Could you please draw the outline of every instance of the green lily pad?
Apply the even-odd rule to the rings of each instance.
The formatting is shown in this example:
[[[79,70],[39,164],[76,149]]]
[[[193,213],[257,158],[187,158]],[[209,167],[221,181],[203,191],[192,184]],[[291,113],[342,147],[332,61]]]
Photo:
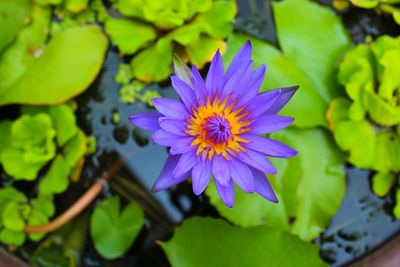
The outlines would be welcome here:
[[[103,201],[97,205],[91,217],[90,224],[90,232],[96,248],[100,255],[107,259],[115,259],[123,255],[130,247],[143,226],[144,220],[144,214],[139,205],[133,202],[129,203],[121,212],[120,207],[120,202],[118,197],[112,197]]]
[[[389,173],[377,172],[372,178],[372,188],[375,194],[383,198],[386,194],[387,195],[395,181],[395,177],[393,174]]]
[[[63,102],[77,95],[86,89],[96,76],[102,65],[104,58],[104,54],[107,47],[107,39],[97,26],[80,26],[78,27],[71,27],[56,34],[51,40],[41,56],[29,65],[25,72],[8,87],[0,89],[0,105],[15,103],[36,104],[53,104]]]
[[[105,27],[107,34],[109,34],[113,43],[116,45],[123,54],[134,54],[139,49],[147,44],[151,41],[155,39],[157,35],[153,27],[133,21],[126,19],[110,19],[106,21]]]
[[[26,239],[25,233],[21,231],[15,231],[10,229],[4,228],[1,230],[0,231],[0,242],[5,244],[12,245],[20,246],[21,245],[25,242],[25,237]]]
[[[0,1],[0,24],[2,28],[0,32],[0,54],[3,49],[13,41],[19,30],[29,22],[30,16],[31,6],[29,0],[17,0],[13,1]]]
[[[67,162],[63,156],[58,155],[52,163],[48,171],[42,179],[39,185],[39,190],[40,194],[47,195],[56,194],[64,192],[67,188],[69,184],[68,176],[70,172],[70,168]]]
[[[350,0],[351,3],[356,6],[359,7],[367,9],[370,9],[375,7],[379,4],[379,0]]]
[[[316,88],[325,101],[329,101],[334,97],[340,95],[340,91],[336,79],[336,63],[344,51],[351,47],[352,42],[347,31],[341,21],[340,17],[335,14],[331,9],[307,0],[287,0],[279,2],[273,2],[273,8],[279,43],[284,54],[291,59],[293,63],[307,74],[317,86]]]
[[[146,49],[141,52],[131,60],[132,71],[135,77],[140,80],[147,83],[153,81],[161,81],[165,79],[171,73],[172,59],[172,47],[171,40],[165,37],[158,40],[156,44]]]
[[[326,228],[332,217],[336,214],[345,191],[344,155],[336,147],[328,133],[321,129],[300,130],[292,128],[273,134],[272,137],[299,150],[299,155],[290,159],[272,159],[278,170],[278,175],[268,177],[279,199],[279,204],[271,203],[256,194],[247,194],[237,189],[235,200],[235,207],[231,209],[224,206],[215,189],[211,188],[207,190],[211,203],[215,205],[220,214],[235,224],[245,227],[265,224],[285,230],[297,235],[303,240],[311,240],[315,238]]]
[[[247,40],[251,40],[253,45],[253,59],[255,65],[267,64],[270,68],[268,70],[261,89],[263,91],[270,89],[299,85],[300,88],[294,97],[282,110],[281,114],[291,116],[296,118],[294,125],[301,127],[312,127],[321,125],[324,126],[327,124],[325,118],[325,112],[328,106],[328,103],[319,92],[318,86],[312,81],[310,77],[293,63],[291,59],[281,53],[281,52],[271,45],[258,39],[246,35],[236,34],[232,34],[228,40],[227,46],[227,50],[224,56],[225,67],[231,61],[238,50]]]
[[[67,143],[64,149],[65,163],[71,168],[75,166],[82,157],[86,154],[87,150],[87,140],[86,136],[83,132],[83,131],[79,129],[75,136]]]
[[[200,70],[204,65],[205,63],[210,62],[215,53],[219,49],[224,51],[226,46],[225,42],[221,40],[208,37],[201,37],[195,41],[190,43],[186,48],[187,53],[191,63],[196,65]]]
[[[74,112],[70,106],[64,105],[56,105],[58,106],[53,106],[49,108],[49,114],[51,117],[54,124],[55,129],[57,132],[57,142],[59,146],[62,146],[74,136],[78,133],[78,127],[76,124],[76,118]]]
[[[355,121],[347,120],[341,122],[337,124],[334,130],[334,137],[336,142],[341,149],[345,151],[349,151],[349,162],[360,168],[370,168],[372,163],[376,156],[375,151],[376,143],[375,145],[376,139],[375,132],[372,126],[366,121]]]
[[[42,7],[36,5],[32,7],[32,14],[31,23],[19,32],[16,39],[0,56],[0,80],[2,81],[0,84],[0,97],[4,92],[4,91],[11,87],[13,84],[37,58],[43,52],[43,48],[48,35],[48,29],[51,17],[51,12],[50,8]]]
[[[277,229],[265,227],[244,228],[234,227],[220,219],[202,218],[193,218],[184,221],[183,225],[177,228],[172,239],[166,243],[162,245],[172,266],[179,267],[188,267],[207,266],[211,267],[224,266],[237,267],[250,266],[254,267],[269,266],[282,266],[280,267],[305,266],[311,267],[318,266],[329,266],[319,258],[318,251],[318,247],[309,243],[303,242],[283,231]],[[286,253],[290,250],[290,256]]]
[[[34,180],[36,178],[39,171],[45,164],[55,156],[56,148],[54,141],[55,134],[50,117],[46,114],[40,113],[34,116],[24,115],[12,123],[9,144],[2,151],[0,155],[0,160],[6,173],[12,176],[16,179]]]

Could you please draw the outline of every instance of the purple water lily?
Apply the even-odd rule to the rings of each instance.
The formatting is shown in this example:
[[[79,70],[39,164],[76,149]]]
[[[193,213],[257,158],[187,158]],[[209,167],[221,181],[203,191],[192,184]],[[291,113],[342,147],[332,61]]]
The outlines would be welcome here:
[[[191,70],[181,63],[175,62],[175,75],[171,77],[173,86],[180,97],[180,101],[163,98],[154,98],[152,102],[159,113],[148,113],[133,115],[129,119],[134,125],[153,132],[152,139],[155,143],[163,146],[170,147],[169,156],[160,174],[153,187],[153,191],[165,190],[192,177],[193,192],[198,195],[204,191],[213,176],[220,197],[229,208],[234,205],[234,181],[239,188],[248,193],[256,192],[271,202],[278,202],[277,198],[265,174],[274,174],[278,172],[266,156],[283,158],[295,156],[297,152],[288,146],[260,135],[277,131],[288,126],[295,119],[277,114],[297,90],[297,86],[272,90],[262,93],[258,92],[265,76],[266,66],[262,65],[253,71],[252,50],[250,40],[239,51],[225,73],[221,56],[218,50],[213,58],[205,82],[195,65]]]

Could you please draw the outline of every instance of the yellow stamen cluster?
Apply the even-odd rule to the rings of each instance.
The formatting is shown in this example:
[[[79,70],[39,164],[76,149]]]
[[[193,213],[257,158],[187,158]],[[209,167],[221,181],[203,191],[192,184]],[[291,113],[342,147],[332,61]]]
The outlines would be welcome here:
[[[240,137],[240,135],[250,130],[249,126],[250,122],[249,120],[243,120],[248,114],[241,108],[233,110],[235,103],[227,105],[229,99],[225,98],[222,102],[217,96],[213,101],[208,97],[205,105],[201,105],[196,110],[192,110],[193,115],[188,121],[189,124],[187,128],[186,133],[196,138],[191,145],[197,147],[196,155],[202,154],[202,157],[211,159],[215,154],[220,155],[229,160],[228,152],[232,154],[245,150],[240,143],[248,143],[248,141]],[[229,122],[231,134],[227,142],[221,143],[217,143],[209,139],[205,127],[208,118],[209,118],[215,116],[224,117]]]

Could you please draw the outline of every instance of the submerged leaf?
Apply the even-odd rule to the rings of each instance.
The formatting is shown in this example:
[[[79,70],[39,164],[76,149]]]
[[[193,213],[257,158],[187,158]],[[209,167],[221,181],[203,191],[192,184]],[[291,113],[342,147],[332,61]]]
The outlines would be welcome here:
[[[193,218],[184,221],[183,225],[177,228],[173,237],[170,241],[162,245],[171,264],[176,267],[188,267],[207,266],[211,267],[224,266],[237,267],[250,266],[254,267],[269,266],[279,266],[283,267],[302,266],[314,267],[315,266],[329,266],[319,258],[318,251],[318,247],[312,244],[301,241],[286,232],[271,228],[266,227],[242,228],[232,226],[220,219],[202,218]],[[290,251],[290,256],[287,255],[287,251]]]

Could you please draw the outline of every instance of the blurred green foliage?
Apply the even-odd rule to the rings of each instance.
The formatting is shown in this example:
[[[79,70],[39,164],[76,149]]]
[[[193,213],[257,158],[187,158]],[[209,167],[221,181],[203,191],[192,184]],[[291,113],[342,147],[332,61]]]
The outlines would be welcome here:
[[[102,202],[97,205],[90,219],[90,233],[96,249],[100,255],[107,259],[115,259],[122,256],[130,247],[143,226],[144,220],[144,214],[140,206],[134,202],[130,202],[120,213],[120,201],[118,197],[112,197],[102,201]]]
[[[49,218],[54,214],[53,200],[52,196],[65,191],[80,165],[79,164],[87,152],[87,137],[77,125],[74,113],[70,106],[64,104],[55,106],[22,106],[21,116],[13,122],[6,120],[0,122],[0,133],[2,141],[0,145],[0,163],[5,171],[12,179],[0,192],[0,210],[2,221],[0,221],[1,230],[0,241],[6,244],[21,245],[25,240],[23,229],[26,224],[35,225],[41,225],[47,223]],[[13,181],[20,180],[34,181],[41,176],[36,199],[30,200],[21,192],[13,188]],[[30,234],[30,239],[39,240],[43,235],[39,234]]]
[[[337,143],[342,150],[349,152],[348,161],[358,167],[375,170],[379,173],[374,175],[372,188],[377,195],[383,196],[388,193],[392,185],[397,185],[392,173],[400,171],[400,138],[399,134],[400,114],[399,102],[400,98],[400,67],[398,63],[400,59],[400,39],[387,36],[382,36],[370,44],[360,44],[346,54],[340,65],[338,80],[345,88],[348,98],[337,98],[333,100],[327,113],[327,118]]]
[[[302,266],[314,267],[319,266],[329,266],[319,258],[317,246],[300,240],[284,231],[264,226],[245,228],[235,227],[220,219],[204,218],[192,218],[187,220],[180,226],[176,230],[172,239],[166,243],[163,243],[162,246],[171,264],[176,267],[217,266],[241,267],[246,266],[258,267],[265,266],[279,266],[283,267]]]

